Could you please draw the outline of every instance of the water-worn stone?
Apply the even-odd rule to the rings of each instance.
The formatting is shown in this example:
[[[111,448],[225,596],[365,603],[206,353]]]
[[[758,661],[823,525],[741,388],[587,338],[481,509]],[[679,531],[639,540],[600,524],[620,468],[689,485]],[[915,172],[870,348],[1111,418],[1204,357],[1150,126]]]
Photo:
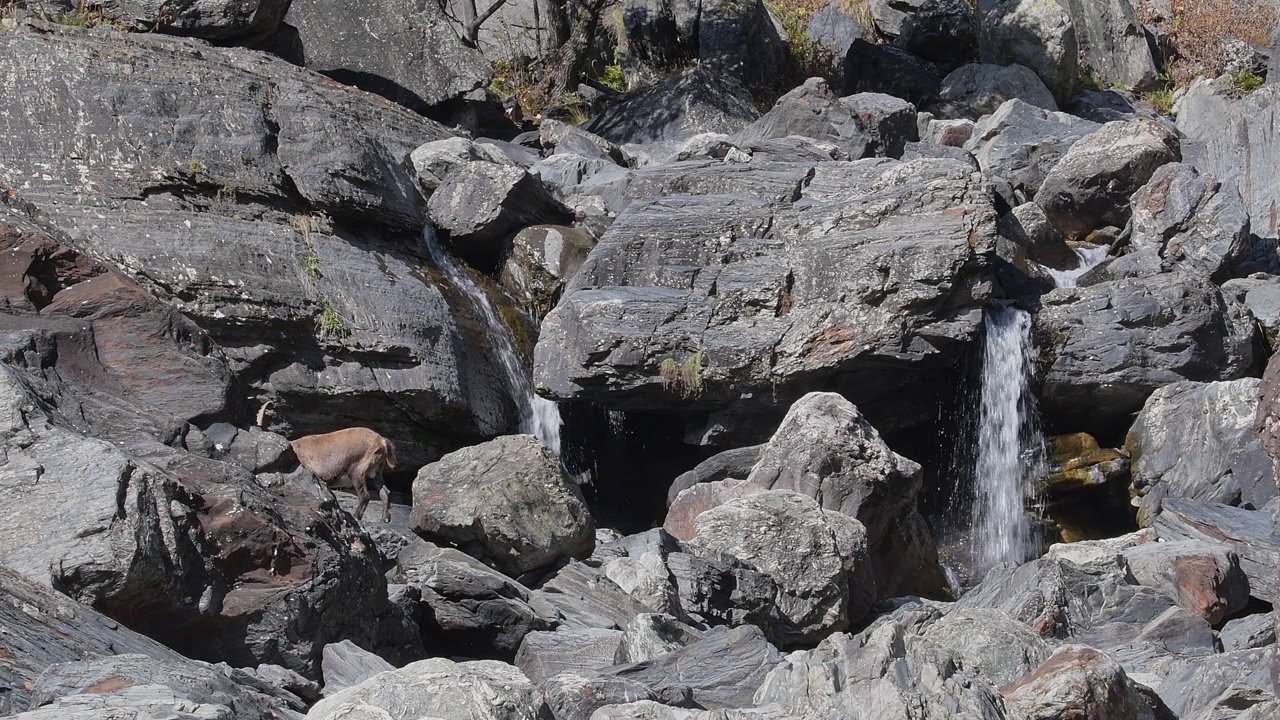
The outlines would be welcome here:
[[[624,659],[621,655],[622,631],[588,628],[558,630],[553,632],[538,631],[529,633],[525,636],[513,662],[531,682],[539,685],[561,672],[581,674],[623,663]]]
[[[1211,624],[1217,625],[1226,617],[1244,609],[1249,599],[1249,581],[1240,568],[1239,559],[1234,552],[1220,545],[1193,540],[1175,542],[1147,543],[1122,551],[1133,577],[1141,584],[1158,589],[1177,600],[1180,606],[1198,614]]]
[[[1028,68],[1016,64],[1005,66],[982,64],[969,64],[960,67],[946,76],[941,83],[938,102],[931,107],[932,111],[948,118],[966,118],[977,121],[982,116],[992,114],[1009,100],[1016,99],[1051,112],[1059,110],[1052,94],[1040,79]]]
[[[980,325],[979,298],[985,296],[995,236],[994,208],[982,177],[969,166],[951,160],[869,161],[818,164],[806,186],[791,185],[797,165],[717,171],[716,191],[739,194],[679,196],[632,203],[606,233],[545,321],[535,352],[535,385],[547,397],[593,401],[614,409],[685,410],[697,414],[702,442],[728,442],[735,430],[759,443],[774,428],[781,409],[816,386],[846,394],[883,432],[934,421],[930,403],[912,404],[905,398],[940,390]],[[760,183],[777,179],[776,193],[753,200],[742,196],[747,188],[764,195]]]
[[[620,651],[623,663],[637,663],[655,659],[706,637],[706,633],[682,622],[670,615],[649,613],[643,613],[635,617],[626,625]]]
[[[1140,696],[1122,667],[1102,652],[1080,645],[1066,645],[1058,649],[1041,665],[1026,676],[1001,690],[1012,705],[1032,720],[1058,720],[1069,717],[1085,720],[1105,720],[1109,718],[1138,718],[1140,711]]]
[[[501,574],[468,555],[452,548],[442,548],[417,539],[398,554],[397,559],[400,580],[419,590],[422,604],[429,608],[429,618],[424,619],[422,632],[431,646],[464,656],[512,658],[528,632],[555,629],[560,621],[558,610],[519,583]]]
[[[932,537],[926,532],[918,534],[913,531],[922,526],[915,500],[922,481],[921,466],[893,452],[853,404],[835,393],[811,393],[795,403],[771,439],[747,482],[771,489],[793,490],[814,498],[824,507],[856,518],[866,527],[878,598],[936,589],[940,572]]]
[[[1261,382],[1253,377],[1227,382],[1202,383],[1180,382],[1157,389],[1137,416],[1125,442],[1132,459],[1133,496],[1140,526],[1150,526],[1160,511],[1162,501],[1169,497],[1189,498],[1260,509],[1280,492],[1276,487],[1272,465],[1253,429]]]
[[[848,626],[849,587],[846,567],[831,526],[816,502],[795,492],[767,491],[735,499],[701,514],[694,521],[697,536],[683,544],[694,552],[725,553],[762,572],[774,582],[776,593],[768,604],[775,610],[766,617],[757,619],[771,640],[783,646],[812,642]],[[805,563],[795,563],[797,557],[806,557]]]
[[[541,686],[552,716],[557,720],[585,720],[600,716],[596,713],[603,708],[610,708],[642,701],[658,701],[662,697],[644,684],[618,677],[593,675],[585,676],[566,671],[548,679]]]
[[[641,600],[629,594],[606,576],[605,571],[580,562],[570,562],[541,584],[530,596],[559,611],[562,616],[562,628],[581,628],[621,629],[633,618],[641,613],[662,611],[666,608],[646,606]]]
[[[1003,611],[1018,621],[1026,624],[1043,637],[1056,637],[1104,649],[1118,648],[1135,640],[1152,621],[1175,605],[1174,600],[1157,590],[1137,584],[1129,574],[1123,558],[1113,551],[1080,563],[1053,557],[1045,557],[1017,568],[1005,565],[994,568],[980,584],[963,595],[956,605],[956,609],[991,608]]]
[[[362,683],[325,698],[311,708],[307,715],[308,720],[339,720],[347,718],[391,718],[395,720],[412,720],[425,717],[446,719],[469,718],[476,720],[537,720],[546,714],[545,702],[536,687],[515,667],[492,660],[482,660],[458,663],[444,658],[431,658],[376,675]]]
[[[449,25],[439,3],[428,0],[342,0],[338,3],[316,0],[293,0],[288,6],[287,23],[297,29],[303,48],[305,66],[420,112],[487,84],[491,74],[489,62],[476,50],[465,45]]]
[[[1083,240],[1091,232],[1106,225],[1124,227],[1130,216],[1129,197],[1149,181],[1160,166],[1181,160],[1179,142],[1174,132],[1150,120],[1140,119],[1135,121],[1106,123],[1098,130],[1073,144],[1047,174],[1036,195],[1035,201],[1043,208],[1051,223],[1069,240]]]
[[[1252,597],[1268,602],[1280,591],[1280,578],[1275,571],[1280,559],[1280,534],[1276,532],[1275,519],[1270,513],[1239,508],[1208,502],[1178,498],[1169,498],[1164,501],[1163,512],[1157,517],[1154,527],[1160,538],[1168,540],[1196,539],[1224,545],[1235,552],[1239,558],[1241,567],[1249,581],[1249,592]]]
[[[1249,218],[1233,180],[1223,185],[1211,176],[1204,175],[1191,166],[1180,163],[1171,163],[1158,168],[1148,183],[1131,197],[1133,229],[1128,242],[1133,252],[1153,254],[1160,259],[1162,267],[1182,266],[1220,283],[1238,274],[1238,268],[1254,254]]]
[[[1234,651],[1265,647],[1276,644],[1277,638],[1273,615],[1268,613],[1258,613],[1230,620],[1224,624],[1219,633],[1223,651],[1229,653]]]
[[[978,7],[979,46],[982,62],[999,65],[1020,64],[1033,70],[1053,93],[1059,103],[1065,103],[1072,95],[1077,73],[1078,47],[1075,28],[1066,10],[1056,2],[1043,2],[1039,0],[980,0]]]
[[[1261,690],[1274,697],[1272,681],[1268,671],[1268,659],[1271,649],[1251,649],[1206,656],[1189,660],[1166,678],[1156,690],[1176,716],[1182,718],[1197,717],[1196,713],[1210,705],[1234,686]]]
[[[880,156],[900,157],[905,142],[917,140],[915,109],[910,103],[891,96],[877,93],[863,93],[837,98],[824,80],[810,77],[804,84],[781,97],[770,111],[732,137],[731,142],[740,146],[763,140],[798,135],[836,144],[851,159]]]
[[[426,143],[413,150],[409,157],[418,187],[424,196],[428,197],[436,190],[451,171],[469,162],[482,161],[503,165],[513,164],[513,161],[492,144],[486,143],[475,143],[462,137],[451,137]]]
[[[704,132],[733,133],[757,119],[760,115],[746,89],[740,81],[709,69],[695,67],[679,75],[666,79],[654,86],[629,95],[615,103],[587,123],[585,129],[610,141],[620,144],[687,139]]]
[[[1252,322],[1238,306],[1226,302],[1217,288],[1207,281],[1176,273],[1143,278],[1117,280],[1081,288],[1060,288],[1041,297],[1042,309],[1036,316],[1036,335],[1042,367],[1046,367],[1041,398],[1043,412],[1054,427],[1089,432],[1097,437],[1115,437],[1129,425],[1131,417],[1157,388],[1182,380],[1205,382],[1231,380],[1241,377],[1252,362]]]
[[[745,707],[751,706],[754,694],[770,670],[782,660],[779,654],[755,626],[743,626],[730,629],[715,629],[703,639],[648,661],[619,666],[606,671],[606,675],[636,682],[660,693],[665,686],[678,684],[687,687],[692,701],[706,709]]]
[[[461,544],[474,543],[482,556],[511,577],[548,565],[563,557],[586,557],[594,545],[594,523],[576,485],[567,477],[558,459],[531,435],[504,436],[490,442],[456,451],[421,469],[414,482],[413,522],[415,531]]]
[[[1034,198],[1045,177],[1062,156],[1075,142],[1098,129],[1098,124],[1064,113],[1047,111],[1017,99],[1005,101],[994,113],[976,123],[971,139],[963,146],[974,155],[983,171],[1012,205],[1020,205]]]

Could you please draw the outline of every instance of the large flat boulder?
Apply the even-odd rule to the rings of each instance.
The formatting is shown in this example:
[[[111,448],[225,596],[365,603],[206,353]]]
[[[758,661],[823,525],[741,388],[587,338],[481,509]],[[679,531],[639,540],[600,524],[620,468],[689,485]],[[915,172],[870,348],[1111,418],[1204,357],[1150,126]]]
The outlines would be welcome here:
[[[820,163],[799,196],[760,198],[726,195],[675,196],[633,203],[604,235],[545,322],[535,353],[535,383],[543,394],[563,400],[587,400],[618,409],[718,411],[712,425],[728,428],[740,417],[773,416],[819,383],[852,399],[883,432],[933,420],[904,398],[931,391],[955,368],[962,351],[976,337],[995,238],[995,211],[981,175],[963,163],[947,160],[871,160]],[[737,172],[745,180],[779,174],[765,166]],[[774,423],[760,423],[753,435],[761,442]]]
[[[492,660],[457,662],[444,658],[431,658],[376,675],[362,683],[325,698],[310,709],[306,717],[312,720],[338,720],[342,718],[377,717],[405,720],[427,717],[485,720],[538,720],[546,715],[546,706],[540,692],[516,667]]]
[[[315,0],[293,0],[288,6],[287,23],[297,29],[305,66],[342,82],[382,96],[419,112],[460,96],[487,83],[491,73],[489,62],[479,51],[464,44],[446,18],[440,4],[432,0],[341,0],[334,2]]]
[[[267,401],[266,427],[289,437],[333,430],[335,423],[368,425],[397,442],[407,463],[423,463],[460,444],[502,432],[515,424],[515,412],[493,359],[473,349],[490,330],[436,273],[421,274],[425,262],[420,239],[424,204],[406,160],[419,145],[451,135],[444,127],[402,108],[261,53],[152,34],[122,34],[111,30],[22,25],[0,37],[0,62],[10,70],[0,88],[0,103],[12,110],[0,120],[0,180],[18,194],[5,200],[35,214],[71,246],[113,263],[147,290],[193,319],[222,347],[237,386],[244,389],[236,420],[247,425]],[[32,103],[40,91],[56,101],[48,107]],[[419,441],[425,434],[441,445],[433,450]],[[72,112],[70,98],[84,98]]]
[[[1245,262],[1253,259],[1255,249],[1248,215],[1234,181],[1222,183],[1184,163],[1171,163],[1156,170],[1149,182],[1131,197],[1133,228],[1129,243],[1133,253],[1143,253],[1160,258],[1155,262],[1163,268],[1182,267],[1219,283],[1241,274],[1239,269]]]
[[[1076,35],[1082,61],[1099,84],[1105,87],[1119,85],[1136,92],[1141,92],[1155,87],[1159,81],[1160,69],[1152,55],[1152,49],[1147,33],[1130,0],[1064,0],[1062,5],[1070,16]]]
[[[1101,438],[1120,435],[1153,392],[1162,386],[1185,380],[1204,382],[1233,380],[1242,376],[1252,362],[1252,321],[1240,307],[1225,300],[1217,287],[1205,280],[1174,272],[1146,278],[1115,280],[1081,288],[1060,288],[1041,297],[1042,309],[1036,316],[1036,336],[1045,372],[1041,396],[1042,408],[1051,425],[1062,430],[1087,431]]]
[[[979,49],[982,62],[999,65],[1020,64],[1032,69],[1054,94],[1059,103],[1064,103],[1071,97],[1076,81],[1079,48],[1076,30],[1071,17],[1061,3],[1036,0],[981,0],[978,4]]]

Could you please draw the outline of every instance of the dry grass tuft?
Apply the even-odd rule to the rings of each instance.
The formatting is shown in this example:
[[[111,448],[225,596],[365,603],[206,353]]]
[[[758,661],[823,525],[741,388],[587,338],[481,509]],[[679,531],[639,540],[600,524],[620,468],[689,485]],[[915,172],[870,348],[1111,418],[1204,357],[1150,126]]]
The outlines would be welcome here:
[[[1135,8],[1141,21],[1155,26],[1168,36],[1175,54],[1167,63],[1169,75],[1176,85],[1183,86],[1200,76],[1216,77],[1226,71],[1231,54],[1231,45],[1236,41],[1264,46],[1268,43],[1270,29],[1276,26],[1277,10],[1270,0],[1174,0],[1167,16],[1154,12],[1150,5],[1138,4]]]

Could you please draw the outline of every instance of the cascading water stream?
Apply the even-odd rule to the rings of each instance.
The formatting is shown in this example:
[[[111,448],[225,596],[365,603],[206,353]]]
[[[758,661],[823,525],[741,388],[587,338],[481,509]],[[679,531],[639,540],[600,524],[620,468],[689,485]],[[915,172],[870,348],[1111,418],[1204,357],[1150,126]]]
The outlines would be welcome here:
[[[487,325],[500,365],[506,377],[511,394],[519,409],[519,429],[521,433],[534,435],[558,457],[561,452],[560,432],[561,419],[557,403],[538,396],[533,390],[531,380],[518,355],[510,330],[489,297],[461,266],[440,244],[433,227],[429,225],[423,230],[423,245],[433,265],[444,274],[456,288],[462,292]]]
[[[1031,389],[1032,359],[1031,315],[1015,307],[988,311],[985,321],[986,335],[982,371],[977,454],[974,471],[974,495],[971,530],[973,577],[978,580],[995,565],[1004,562],[1023,563],[1038,551],[1038,542],[1028,516],[1028,505],[1035,505],[1037,484],[1044,468],[1044,445],[1036,417],[1036,402]]]

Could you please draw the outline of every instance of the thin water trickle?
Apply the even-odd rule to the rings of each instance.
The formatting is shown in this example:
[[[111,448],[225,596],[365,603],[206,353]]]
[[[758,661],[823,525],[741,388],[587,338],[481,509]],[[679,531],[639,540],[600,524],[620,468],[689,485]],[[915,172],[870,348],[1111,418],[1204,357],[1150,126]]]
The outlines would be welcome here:
[[[1031,389],[1032,371],[1032,321],[1028,312],[1014,308],[1003,308],[986,313],[977,456],[975,466],[971,534],[974,579],[979,580],[991,567],[1003,562],[1023,563],[1039,551],[1039,543],[1029,518],[1029,508],[1035,506],[1037,482],[1043,473],[1044,443],[1038,427],[1035,399]]]
[[[1090,270],[1102,263],[1109,255],[1111,248],[1107,245],[1098,245],[1093,247],[1073,247],[1072,250],[1077,259],[1077,266],[1069,270],[1057,270],[1046,266],[1042,266],[1044,270],[1054,281],[1056,287],[1063,288],[1072,288],[1077,286],[1078,279]]]
[[[561,420],[558,405],[554,402],[537,395],[533,390],[531,379],[515,349],[515,345],[510,330],[490,298],[453,257],[442,248],[432,226],[428,225],[423,232],[423,246],[433,265],[448,278],[455,288],[462,292],[487,325],[501,367],[506,377],[508,388],[519,410],[519,429],[521,433],[534,435],[558,457],[561,452],[560,432]]]

